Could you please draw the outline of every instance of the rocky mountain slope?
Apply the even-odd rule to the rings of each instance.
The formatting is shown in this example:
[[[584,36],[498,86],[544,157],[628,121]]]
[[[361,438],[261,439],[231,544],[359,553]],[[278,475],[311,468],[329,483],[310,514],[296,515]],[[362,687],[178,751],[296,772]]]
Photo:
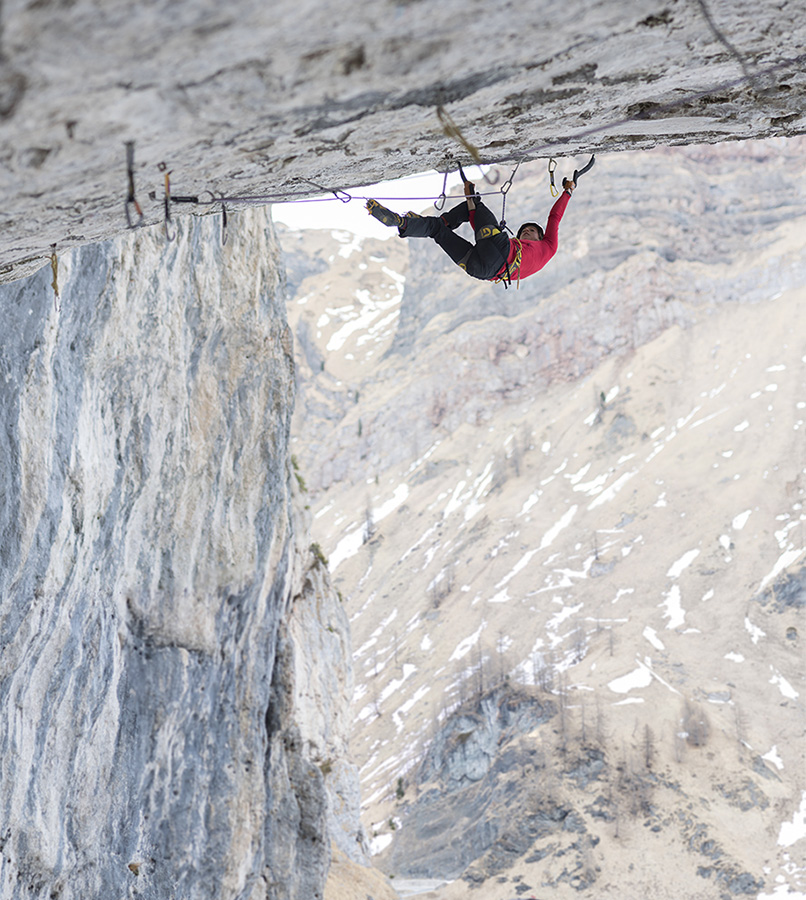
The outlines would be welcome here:
[[[450,155],[467,158],[470,145],[487,161],[538,156],[547,148],[559,154],[802,133],[804,129],[803,19],[801,3],[709,0],[607,0],[505,5],[493,10],[485,3],[383,0],[372,4],[239,0],[222,9],[204,0],[169,0],[133,5],[122,0],[46,2],[5,2],[0,19],[0,150],[4,199],[0,237],[0,276],[13,280],[45,264],[51,253],[113,236],[126,228],[124,209],[131,187],[148,224],[163,221],[163,164],[172,171],[174,193],[211,200],[210,193],[288,195],[343,188],[443,166]],[[125,143],[134,142],[133,183],[128,179]]]
[[[353,771],[343,758],[345,721],[338,697],[349,694],[346,623],[300,519],[309,498],[297,498],[287,443],[294,394],[291,337],[286,325],[279,249],[263,217],[242,212],[232,218],[225,245],[219,220],[183,218],[166,245],[159,229],[124,233],[127,212],[161,224],[166,170],[176,193],[199,195],[196,213],[220,211],[210,192],[311,193],[439,166],[472,155],[471,142],[486,160],[802,133],[804,77],[800,7],[795,2],[544,4],[500,9],[493,29],[488,5],[387,1],[369,6],[242,1],[223,9],[203,1],[4,3],[0,15],[1,230],[0,889],[4,895],[286,898],[320,895],[334,838],[342,888],[350,862],[363,859]],[[595,335],[520,319],[524,311],[502,300],[504,328],[493,345],[488,320],[462,319],[468,286],[446,288],[449,306],[435,318],[425,306],[440,293],[421,270],[420,306],[407,302],[395,345],[396,311],[406,283],[395,263],[368,259],[360,288],[381,279],[384,316],[371,315],[384,351],[399,361],[380,366],[366,384],[396,391],[415,349],[420,369],[440,373],[397,395],[398,414],[324,379],[310,388],[311,451],[298,454],[312,488],[380,479],[356,489],[363,527],[376,540],[376,525],[402,506],[408,467],[428,453],[417,476],[425,491],[450,489],[457,505],[479,478],[477,502],[490,485],[492,457],[510,460],[510,446],[468,444],[436,456],[434,430],[465,440],[487,421],[491,405],[474,398],[526,400],[550,382],[560,386],[597,366],[628,330],[603,306]],[[579,279],[596,298],[631,273],[642,294],[657,284],[668,289],[659,271],[641,276],[641,259],[656,259],[645,230],[629,231],[643,181],[622,201],[623,228],[646,253],[622,257]],[[641,348],[667,326],[695,318],[686,304],[655,294],[624,317]],[[797,269],[798,240],[765,207],[748,219],[775,229],[766,253]],[[321,520],[339,577],[358,564],[333,520]],[[315,327],[299,331],[309,365],[325,359]],[[350,367],[363,334],[331,333]],[[386,782],[368,790],[370,807],[386,815]],[[421,571],[426,597],[455,580]],[[391,765],[407,778],[424,746]],[[714,209],[696,193],[690,203],[705,224]],[[591,231],[572,258],[586,259],[600,235]],[[603,387],[602,413],[626,398]],[[504,559],[497,524],[483,540]],[[711,289],[687,271],[677,287]],[[381,496],[380,477],[395,478],[391,498]],[[567,329],[576,305],[563,286]],[[520,430],[518,464],[533,444]],[[772,685],[791,685],[782,661]],[[727,212],[742,221],[743,198]],[[732,283],[745,292],[755,275]]]
[[[508,292],[471,282],[427,242],[356,240],[339,233],[282,233],[296,292],[288,310],[298,344],[300,391],[292,442],[313,494],[314,530],[348,605],[355,647],[356,687],[352,749],[361,767],[364,815],[379,865],[397,877],[459,879],[437,895],[457,898],[479,884],[486,898],[594,895],[640,897],[795,896],[806,887],[802,616],[805,369],[802,319],[806,278],[802,141],[777,141],[605,156],[575,195],[561,227],[561,251],[544,272]],[[542,166],[524,172],[512,201],[512,222],[550,204]]]

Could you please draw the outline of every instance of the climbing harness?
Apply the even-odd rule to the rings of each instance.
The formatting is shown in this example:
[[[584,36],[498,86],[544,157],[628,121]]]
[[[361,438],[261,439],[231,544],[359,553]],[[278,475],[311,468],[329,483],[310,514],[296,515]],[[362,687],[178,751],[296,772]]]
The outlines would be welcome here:
[[[516,245],[516,252],[511,264],[506,257],[504,263],[504,269],[496,276],[488,280],[494,283],[503,283],[507,290],[512,283],[513,272],[517,272],[517,282],[516,289],[519,288],[520,280],[520,268],[522,260],[522,242],[517,238],[511,238],[510,241]]]
[[[128,191],[125,206],[125,213],[128,226],[133,229],[142,226],[144,222],[144,214],[135,196],[134,173],[134,141],[128,141],[125,143],[126,151],[126,161],[127,169]],[[131,210],[132,206],[138,215],[137,221],[132,221]]]
[[[507,180],[496,193],[500,193],[502,197],[502,212],[498,228],[487,227],[481,228],[477,234],[477,239],[489,238],[507,231],[512,234],[506,223],[506,202],[507,196],[522,160],[518,160]],[[495,245],[503,260],[504,267],[499,276],[489,279],[493,283],[503,282],[506,290],[511,285],[512,277],[512,272],[507,253],[506,255]],[[513,238],[517,246],[515,258],[512,265],[518,270],[518,288],[520,281],[520,265],[522,257],[522,245],[519,240]],[[461,163],[457,163],[460,176],[465,184],[471,184],[467,178],[462,168]],[[474,199],[479,200],[481,194],[474,194]]]

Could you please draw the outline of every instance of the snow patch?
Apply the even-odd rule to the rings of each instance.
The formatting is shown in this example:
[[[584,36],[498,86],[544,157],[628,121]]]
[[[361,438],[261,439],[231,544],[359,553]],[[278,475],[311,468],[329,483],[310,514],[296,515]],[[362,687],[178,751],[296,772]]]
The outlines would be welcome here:
[[[794,813],[792,821],[782,823],[779,835],[778,842],[780,846],[787,847],[791,846],[798,841],[806,837],[806,791],[803,791],[799,809]]]
[[[748,617],[745,617],[745,629],[747,630],[751,637],[753,644],[757,644],[760,639],[767,634],[760,628],[756,626],[750,621]]]
[[[568,526],[579,508],[574,504],[555,525],[544,534],[539,549],[542,550],[550,546],[559,533]]]
[[[615,679],[608,683],[610,690],[616,693],[627,693],[631,690],[648,687],[652,681],[652,673],[647,667],[639,662],[638,668],[627,674]]]
[[[461,641],[457,646],[451,656],[449,661],[459,660],[467,654],[478,641],[486,624],[483,620],[476,632]]]
[[[670,620],[666,627],[668,629],[675,629],[681,627],[685,621],[685,612],[682,607],[680,590],[678,585],[673,585],[667,595],[665,593],[666,601],[660,604],[660,608],[665,609],[663,617]]]
[[[752,511],[748,509],[734,517],[732,521],[732,528],[737,531],[742,530],[746,524]]]
[[[773,675],[770,679],[770,684],[777,685],[782,695],[793,700],[798,698],[799,694],[784,677],[780,673],[775,671],[774,667],[770,666]]]
[[[643,632],[643,635],[650,643],[656,649],[661,651],[665,650],[665,647],[661,640],[657,637],[657,633],[650,626],[646,626]]]
[[[761,757],[763,759],[773,763],[779,771],[784,769],[784,765],[778,753],[777,745],[774,745],[769,752]]]
[[[695,549],[688,551],[676,562],[671,566],[667,573],[667,577],[674,578],[678,578],[683,571],[687,568],[700,553],[700,549]]]
[[[761,591],[785,569],[794,563],[801,555],[804,551],[804,548],[794,548],[784,552],[779,558],[772,570],[762,580],[757,591]]]
[[[374,856],[379,854],[389,847],[393,840],[393,834],[383,834],[372,838],[370,841],[370,854]]]
[[[615,496],[624,486],[629,480],[637,474],[637,470],[625,473],[621,476],[609,487],[605,490],[588,505],[588,510],[590,510],[612,500]]]

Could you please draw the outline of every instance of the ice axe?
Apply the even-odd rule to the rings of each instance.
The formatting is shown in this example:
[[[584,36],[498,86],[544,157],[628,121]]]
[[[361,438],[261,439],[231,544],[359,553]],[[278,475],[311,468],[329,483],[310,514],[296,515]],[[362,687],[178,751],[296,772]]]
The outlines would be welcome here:
[[[575,185],[578,181],[579,176],[589,171],[593,166],[595,162],[595,156],[593,153],[588,163],[581,169],[574,171],[573,178]]]

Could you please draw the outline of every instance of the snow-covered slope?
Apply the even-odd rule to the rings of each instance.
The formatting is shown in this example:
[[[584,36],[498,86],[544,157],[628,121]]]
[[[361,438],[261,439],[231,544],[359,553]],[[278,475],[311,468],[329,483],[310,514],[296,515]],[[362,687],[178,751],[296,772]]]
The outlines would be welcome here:
[[[603,159],[601,181],[586,185],[604,207],[609,183],[641,184],[640,229],[629,233],[630,217],[570,207],[562,226],[561,250],[545,275],[530,279],[531,300],[458,278],[410,290],[412,269],[442,266],[439,251],[420,242],[368,243],[339,257],[347,237],[305,234],[306,256],[331,262],[330,273],[302,280],[290,312],[306,359],[294,443],[309,482],[317,489],[314,527],[350,611],[356,673],[354,752],[361,763],[365,825],[373,831],[382,866],[400,874],[516,878],[537,892],[544,883],[574,893],[560,859],[569,847],[547,833],[497,870],[487,855],[507,834],[500,808],[471,869],[429,869],[433,845],[421,807],[432,790],[449,791],[424,760],[434,738],[455,730],[453,712],[477,715],[472,704],[491,686],[508,686],[561,708],[547,723],[501,734],[501,746],[518,760],[514,791],[527,792],[552,778],[552,793],[580,815],[589,839],[581,865],[591,866],[598,896],[632,887],[635,896],[712,896],[704,879],[758,893],[806,877],[800,821],[804,782],[802,588],[806,476],[806,345],[803,341],[806,263],[802,239],[806,212],[800,192],[768,190],[769,167],[753,161],[778,148],[753,144],[737,151],[692,151]],[[624,770],[656,779],[650,826],[624,811],[631,805]],[[583,786],[569,774],[592,748],[603,753],[603,773]],[[385,319],[398,312],[421,326],[397,348]],[[783,146],[773,169],[783,174],[802,153],[798,144]],[[695,832],[719,843],[719,862],[704,863]],[[675,188],[709,169],[696,194],[706,207],[691,209],[692,194]],[[472,822],[458,815],[445,841],[458,841]],[[603,791],[613,805],[609,819],[590,805]],[[527,762],[540,749],[550,774]],[[719,198],[720,213],[709,218],[709,198]],[[297,237],[282,237],[293,258]],[[756,180],[758,192],[736,189]],[[609,269],[588,256],[612,259]],[[359,288],[345,279],[357,270]]]

